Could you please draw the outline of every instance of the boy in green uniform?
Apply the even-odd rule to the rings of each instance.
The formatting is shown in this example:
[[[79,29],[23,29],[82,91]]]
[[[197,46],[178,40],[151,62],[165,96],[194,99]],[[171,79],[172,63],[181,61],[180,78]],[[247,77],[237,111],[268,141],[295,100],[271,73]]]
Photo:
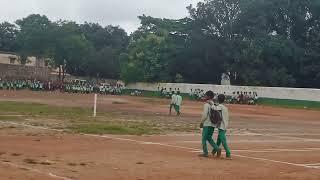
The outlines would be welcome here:
[[[227,143],[226,132],[228,127],[229,121],[229,113],[228,109],[224,104],[226,98],[225,95],[221,94],[218,97],[218,105],[213,105],[212,108],[217,111],[220,111],[222,115],[222,121],[220,125],[216,125],[217,129],[219,130],[219,134],[217,140],[217,145],[219,148],[221,144],[222,144],[226,152],[226,158],[230,160],[232,159],[231,156],[231,152],[229,148]],[[222,156],[221,155],[221,151],[220,154],[218,151],[218,157]],[[214,154],[217,152],[215,151],[212,153]]]
[[[180,109],[181,109],[182,101],[182,96],[181,96],[179,91],[178,90],[176,97],[176,99],[175,106],[174,106],[178,116],[181,114]]]
[[[172,92],[172,95],[170,105],[169,115],[171,115],[172,111],[172,108],[175,107],[176,101],[177,94],[176,96],[175,92]]]
[[[221,150],[217,144],[214,141],[212,137],[213,135],[215,125],[211,122],[210,118],[211,108],[211,104],[213,104],[214,93],[211,91],[209,91],[205,93],[205,95],[204,99],[205,103],[203,109],[203,111],[201,121],[200,128],[202,128],[202,142],[203,154],[199,155],[201,157],[208,157],[208,153],[207,142],[208,141],[210,145],[211,145],[213,149],[212,154],[218,153],[218,155],[221,155]]]

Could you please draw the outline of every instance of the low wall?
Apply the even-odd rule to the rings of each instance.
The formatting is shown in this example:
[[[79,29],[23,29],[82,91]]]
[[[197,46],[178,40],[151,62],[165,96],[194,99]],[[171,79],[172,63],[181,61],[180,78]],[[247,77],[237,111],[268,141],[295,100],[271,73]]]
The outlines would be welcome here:
[[[48,80],[49,78],[50,73],[50,69],[46,67],[40,67],[28,66],[18,65],[4,64],[0,64],[0,78],[9,79],[31,79]]]
[[[234,86],[221,85],[199,84],[195,84],[173,83],[133,83],[127,85],[127,89],[133,89],[153,91],[157,91],[159,86],[161,88],[167,88],[168,91],[170,88],[175,89],[179,88],[180,92],[185,93],[190,93],[191,89],[201,89],[205,91],[211,90],[217,93],[222,93],[226,92],[227,94],[231,94],[238,91],[249,92],[257,92],[258,96],[263,98],[286,99],[299,100],[316,101],[320,101],[320,89],[316,89],[294,88],[272,87],[268,87]]]

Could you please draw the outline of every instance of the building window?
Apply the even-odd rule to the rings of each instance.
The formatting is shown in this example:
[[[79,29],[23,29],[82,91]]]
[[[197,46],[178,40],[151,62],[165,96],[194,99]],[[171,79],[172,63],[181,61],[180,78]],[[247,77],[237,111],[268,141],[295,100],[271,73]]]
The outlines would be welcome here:
[[[16,58],[14,58],[10,57],[10,64],[15,64]]]

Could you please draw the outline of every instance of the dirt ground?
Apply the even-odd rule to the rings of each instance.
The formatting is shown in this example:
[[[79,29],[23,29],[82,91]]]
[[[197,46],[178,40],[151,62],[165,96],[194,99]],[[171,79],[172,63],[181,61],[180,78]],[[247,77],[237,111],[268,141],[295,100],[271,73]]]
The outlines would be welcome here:
[[[46,127],[28,125],[28,121],[14,122],[0,121],[0,179],[42,180],[46,179],[83,180],[181,180],[211,179],[216,180],[254,180],[258,179],[263,180],[320,180],[320,111],[288,109],[258,106],[230,105],[231,119],[228,135],[229,142],[232,152],[233,160],[229,160],[213,158],[205,159],[197,157],[201,150],[200,136],[199,132],[173,133],[161,135],[135,136],[72,134]],[[117,112],[138,114],[145,117],[160,116],[166,124],[166,119],[173,118],[168,116],[168,100],[138,97],[116,96],[98,96],[98,112]],[[30,102],[69,107],[92,107],[93,95],[65,94],[40,92],[20,91],[16,92],[0,91],[0,101]],[[183,123],[197,123],[200,117],[202,106],[201,102],[194,102],[185,100],[183,104],[181,117],[174,117],[176,122]]]

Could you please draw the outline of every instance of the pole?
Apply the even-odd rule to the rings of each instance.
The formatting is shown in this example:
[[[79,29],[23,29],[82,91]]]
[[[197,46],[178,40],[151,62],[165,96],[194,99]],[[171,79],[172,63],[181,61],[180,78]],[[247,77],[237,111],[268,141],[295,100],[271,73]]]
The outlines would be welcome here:
[[[97,103],[97,94],[94,94],[94,108],[93,117],[96,117],[96,113]]]

